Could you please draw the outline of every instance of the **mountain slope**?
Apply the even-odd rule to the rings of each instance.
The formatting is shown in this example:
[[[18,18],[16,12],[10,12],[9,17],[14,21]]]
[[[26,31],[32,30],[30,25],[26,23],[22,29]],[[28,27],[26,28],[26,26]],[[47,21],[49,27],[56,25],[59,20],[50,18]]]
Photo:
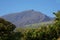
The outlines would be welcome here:
[[[43,14],[40,12],[32,10],[28,10],[26,11],[22,11],[24,12],[10,14],[3,16],[2,17],[8,21],[12,22],[14,24],[18,27],[31,24],[43,22],[50,21],[51,19],[47,16]]]
[[[43,22],[39,23],[31,24],[24,26],[24,28],[37,28],[42,26],[53,25],[54,23],[54,21],[46,21],[48,22]]]

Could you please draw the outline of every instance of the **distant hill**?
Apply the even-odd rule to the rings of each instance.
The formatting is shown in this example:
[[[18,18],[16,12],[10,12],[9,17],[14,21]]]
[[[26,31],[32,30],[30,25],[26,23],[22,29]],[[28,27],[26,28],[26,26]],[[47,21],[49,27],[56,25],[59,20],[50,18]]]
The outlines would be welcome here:
[[[46,15],[45,15],[42,13],[38,11],[32,10],[27,10],[22,12],[16,13],[14,13],[2,16],[2,18],[6,19],[6,20],[11,22],[17,26],[18,27],[27,25],[32,24],[44,22],[51,21],[51,18]]]

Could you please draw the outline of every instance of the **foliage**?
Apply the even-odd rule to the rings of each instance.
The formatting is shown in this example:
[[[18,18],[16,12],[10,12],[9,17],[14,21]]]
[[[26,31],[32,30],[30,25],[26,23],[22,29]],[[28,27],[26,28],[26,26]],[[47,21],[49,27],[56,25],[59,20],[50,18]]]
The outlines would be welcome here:
[[[15,25],[1,18],[0,19],[0,40],[17,40],[21,37],[16,35],[20,35],[20,32],[14,32],[14,29],[17,27]]]

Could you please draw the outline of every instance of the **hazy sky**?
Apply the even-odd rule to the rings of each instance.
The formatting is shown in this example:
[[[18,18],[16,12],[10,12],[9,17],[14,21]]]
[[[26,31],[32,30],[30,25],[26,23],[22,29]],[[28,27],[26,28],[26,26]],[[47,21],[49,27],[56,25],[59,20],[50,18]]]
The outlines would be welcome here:
[[[0,16],[2,16],[10,13],[21,12],[21,11],[34,9],[34,10],[39,11],[51,17],[53,17],[53,14],[52,13],[57,11],[60,10],[60,0],[0,0]]]

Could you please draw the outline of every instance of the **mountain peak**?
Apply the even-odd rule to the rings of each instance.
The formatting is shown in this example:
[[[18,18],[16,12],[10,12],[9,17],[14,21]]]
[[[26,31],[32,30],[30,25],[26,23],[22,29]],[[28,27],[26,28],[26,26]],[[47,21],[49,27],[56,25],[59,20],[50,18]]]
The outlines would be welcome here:
[[[36,11],[34,9],[30,9],[32,10],[28,10],[31,11]]]
[[[36,10],[32,9],[31,10],[27,10],[24,12],[34,12]]]

